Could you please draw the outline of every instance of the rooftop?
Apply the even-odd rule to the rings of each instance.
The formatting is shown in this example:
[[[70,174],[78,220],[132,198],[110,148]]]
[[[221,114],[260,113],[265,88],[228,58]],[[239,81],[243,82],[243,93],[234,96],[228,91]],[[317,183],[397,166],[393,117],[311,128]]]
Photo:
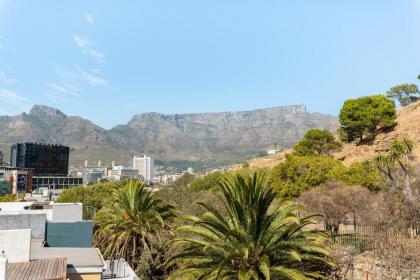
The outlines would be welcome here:
[[[9,263],[7,270],[7,275],[6,279],[11,280],[38,280],[53,279],[57,280],[66,279],[67,271],[67,263],[65,258],[52,258],[48,259],[38,260],[33,261],[16,263]]]
[[[106,267],[105,261],[104,261],[100,252],[97,248],[60,248],[46,247],[36,246],[33,242],[30,254],[30,260],[54,259],[59,258],[67,258],[67,264],[76,271],[80,273],[87,272],[102,272]]]

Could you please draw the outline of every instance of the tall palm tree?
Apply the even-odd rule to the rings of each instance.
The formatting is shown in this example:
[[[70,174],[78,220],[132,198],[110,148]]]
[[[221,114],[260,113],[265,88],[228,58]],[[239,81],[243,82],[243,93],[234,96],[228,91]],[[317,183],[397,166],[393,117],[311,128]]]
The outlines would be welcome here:
[[[410,157],[412,153],[413,149],[413,143],[410,139],[402,138],[404,139],[396,140],[391,143],[390,150],[390,157],[395,163],[399,165],[403,173],[404,177],[405,184],[404,193],[406,197],[409,201],[414,202],[415,198],[413,193],[411,180],[410,175]]]
[[[135,267],[137,258],[142,250],[150,250],[149,246],[151,238],[160,232],[166,230],[171,230],[167,222],[175,216],[173,207],[158,199],[153,192],[145,188],[145,184],[137,181],[130,181],[127,186],[113,191],[112,195],[113,203],[101,209],[95,217],[95,224],[97,229],[94,235],[95,246],[103,248],[105,258],[111,258],[117,253]]]
[[[394,188],[398,190],[400,189],[399,179],[395,173],[397,171],[401,171],[404,177],[404,185],[403,192],[407,200],[411,202],[415,202],[416,201],[411,180],[410,159],[413,149],[413,142],[408,139],[405,138],[394,140],[391,144],[389,148],[389,152],[385,154],[379,154],[374,158],[374,162],[380,172],[386,175],[391,182]]]
[[[222,210],[218,210],[207,204],[200,204],[206,211],[201,217],[191,216],[186,218],[192,223],[177,229],[179,235],[175,240],[175,244],[179,245],[180,253],[168,260],[167,265],[178,264],[180,268],[171,274],[171,279],[221,279],[225,280],[260,279],[305,279],[322,278],[320,268],[330,265],[328,258],[328,251],[323,244],[327,237],[323,234],[304,230],[307,225],[313,223],[314,216],[299,218],[297,212],[300,207],[293,202],[279,201],[274,191],[267,183],[267,177],[262,173],[255,173],[251,175],[236,175],[220,183],[221,197],[224,206]]]

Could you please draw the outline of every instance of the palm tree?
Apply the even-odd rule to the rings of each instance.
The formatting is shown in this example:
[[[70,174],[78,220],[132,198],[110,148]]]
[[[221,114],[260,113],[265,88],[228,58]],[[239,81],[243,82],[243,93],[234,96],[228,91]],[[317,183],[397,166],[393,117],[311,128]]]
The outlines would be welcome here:
[[[413,149],[413,142],[408,139],[404,138],[400,140],[396,140],[391,144],[390,149],[390,157],[395,163],[399,165],[404,175],[405,185],[404,193],[410,202],[414,202],[415,198],[414,197],[410,175],[410,157],[412,153]]]
[[[415,198],[411,181],[410,166],[410,157],[412,153],[413,149],[413,143],[411,140],[403,138],[404,139],[398,139],[393,141],[390,146],[388,154],[379,154],[374,158],[374,162],[380,172],[386,175],[392,184],[395,189],[400,189],[400,184],[398,178],[395,174],[396,169],[402,171],[404,178],[404,182],[405,182],[403,191],[407,200],[411,202],[415,202]]]
[[[109,258],[113,257],[117,253],[135,267],[137,258],[142,250],[150,250],[150,239],[162,231],[171,230],[167,222],[175,216],[173,207],[158,199],[153,192],[145,188],[145,184],[137,181],[130,181],[127,186],[113,191],[112,195],[113,203],[101,209],[95,217],[95,224],[97,229],[94,235],[95,245],[103,249],[104,257]]]
[[[224,207],[221,211],[207,204],[200,204],[206,211],[201,217],[191,216],[186,218],[192,223],[177,229],[178,235],[174,243],[179,246],[180,252],[167,261],[166,266],[177,264],[181,267],[173,272],[170,279],[221,279],[225,280],[260,279],[305,279],[322,278],[321,268],[330,265],[327,257],[329,252],[323,244],[327,236],[321,233],[303,230],[308,225],[313,223],[314,215],[300,219],[297,213],[300,207],[293,202],[279,201],[271,186],[267,186],[267,176],[258,172],[250,176],[236,175],[220,183],[221,197]]]

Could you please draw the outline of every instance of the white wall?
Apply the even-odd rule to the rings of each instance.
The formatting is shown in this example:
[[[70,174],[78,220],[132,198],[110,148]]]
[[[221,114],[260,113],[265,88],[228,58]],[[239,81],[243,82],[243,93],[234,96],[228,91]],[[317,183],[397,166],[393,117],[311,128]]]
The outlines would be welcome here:
[[[4,250],[9,262],[28,262],[30,257],[31,239],[31,229],[24,229],[22,230],[0,230],[0,251]]]
[[[52,209],[52,217],[51,221],[54,222],[77,222],[82,221],[83,213],[83,205],[80,203],[51,203]]]
[[[19,211],[28,211],[23,208],[26,206],[30,207],[34,202],[0,202],[0,209],[1,209],[0,213],[3,212],[14,211],[18,212]]]

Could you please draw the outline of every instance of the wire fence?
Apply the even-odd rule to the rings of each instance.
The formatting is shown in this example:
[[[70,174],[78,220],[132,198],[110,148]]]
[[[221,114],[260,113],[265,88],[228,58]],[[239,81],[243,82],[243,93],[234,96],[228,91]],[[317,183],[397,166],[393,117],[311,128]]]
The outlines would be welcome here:
[[[345,229],[341,229],[337,231],[331,231],[330,234],[332,243],[348,247],[353,247],[358,254],[368,250],[372,250],[391,239],[400,238],[407,238],[414,241],[414,244],[420,249],[420,228],[418,224],[414,224],[406,228],[391,228],[384,226],[358,225]]]

